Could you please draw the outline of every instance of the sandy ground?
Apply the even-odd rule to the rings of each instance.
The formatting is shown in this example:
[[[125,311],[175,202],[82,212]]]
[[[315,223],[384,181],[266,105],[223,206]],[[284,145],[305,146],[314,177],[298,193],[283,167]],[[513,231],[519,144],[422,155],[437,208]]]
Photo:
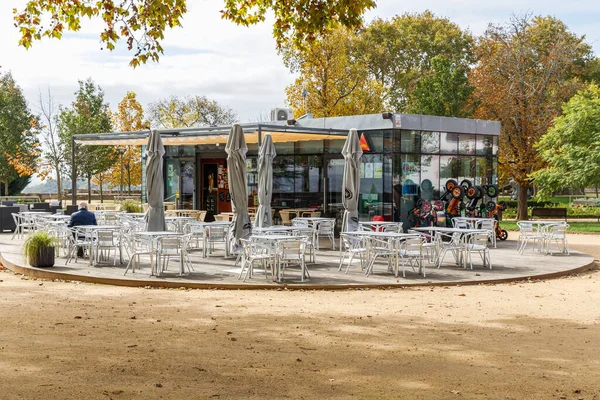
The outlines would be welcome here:
[[[71,283],[27,280],[8,271],[0,272],[0,399],[147,399],[258,398],[475,399],[600,399],[600,271],[553,280],[496,285],[387,290],[307,291],[219,291],[142,289]],[[600,236],[580,235],[570,237],[571,247],[600,257]]]

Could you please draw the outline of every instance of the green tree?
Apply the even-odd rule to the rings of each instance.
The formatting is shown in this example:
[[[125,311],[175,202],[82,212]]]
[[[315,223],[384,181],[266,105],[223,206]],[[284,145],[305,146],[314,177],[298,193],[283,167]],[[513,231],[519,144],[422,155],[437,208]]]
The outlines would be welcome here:
[[[130,63],[134,67],[149,60],[157,61],[163,52],[161,44],[165,31],[182,25],[182,21],[187,9],[187,0],[29,0],[22,10],[14,9],[14,19],[21,36],[19,43],[27,48],[35,41],[45,37],[61,39],[64,30],[79,31],[82,17],[101,19],[103,26],[99,39],[109,50],[113,50],[119,40],[124,40],[129,50],[135,50],[134,56]],[[362,16],[365,11],[375,7],[375,0],[296,0],[292,3],[284,0],[224,0],[224,8],[221,12],[222,17],[239,25],[248,26],[263,22],[268,14],[274,17],[273,34],[279,49],[289,43],[300,49],[319,34],[329,31],[338,24],[356,27],[362,23]]]
[[[3,185],[5,195],[8,195],[10,182],[20,177],[31,175],[36,171],[40,153],[37,136],[39,123],[37,119],[30,111],[22,91],[15,81],[10,73],[5,73],[0,76],[0,181]]]
[[[104,103],[104,91],[89,78],[85,81],[79,81],[79,90],[75,93],[76,97],[70,108],[59,107],[58,126],[59,134],[67,154],[71,154],[73,135],[79,134],[102,133],[110,132],[112,128],[111,114],[108,103]],[[67,167],[72,172],[74,167],[76,177],[83,177],[87,180],[88,194],[88,201],[91,201],[91,181],[95,175],[107,171],[116,160],[116,154],[114,148],[107,146],[86,146],[75,143],[75,166],[69,156],[67,159]]]
[[[476,51],[479,60],[471,75],[472,83],[475,87],[474,98],[481,103],[475,115],[480,118],[501,121],[499,161],[503,174],[513,178],[519,187],[518,208],[518,219],[527,219],[527,193],[531,183],[531,174],[543,166],[534,145],[548,130],[554,118],[560,114],[562,105],[582,86],[579,76],[591,58],[591,49],[582,37],[575,35],[558,19],[551,17],[514,16],[507,25],[491,25],[479,40]]]
[[[179,128],[203,126],[210,126],[229,125],[237,121],[237,114],[231,109],[221,105],[217,102],[209,99],[205,96],[196,96],[198,95],[181,98],[174,96],[149,104],[148,116],[153,127],[160,128]]]
[[[458,64],[452,60],[439,56],[437,56],[431,59],[431,70],[424,76],[418,80],[413,91],[409,94],[408,111],[412,113],[430,115],[453,117],[461,117],[465,118],[471,116],[475,110],[470,100],[475,87],[470,84],[468,77],[468,70],[466,66]]]
[[[340,27],[330,34],[326,35],[315,41],[311,47],[299,52],[292,49],[287,49],[284,56],[286,65],[294,72],[300,72],[299,76],[294,83],[286,88],[287,103],[294,111],[295,115],[300,116],[306,113],[311,113],[316,117],[326,117],[383,112],[382,95],[382,89],[378,82],[370,78],[368,72],[363,63],[357,62],[356,45],[357,35],[345,28]]]
[[[595,84],[589,84],[586,89],[579,92],[566,103],[563,108],[563,114],[555,119],[552,127],[546,134],[542,136],[537,145],[540,157],[545,167],[530,174],[538,189],[538,194],[542,196],[550,195],[555,191],[565,187],[583,189],[587,187],[600,185],[600,87]]]
[[[387,109],[405,113],[411,107],[409,100],[419,98],[412,94],[421,79],[435,72],[432,68],[432,60],[443,58],[457,70],[466,69],[474,62],[473,44],[474,40],[471,34],[446,18],[441,18],[428,11],[421,13],[406,13],[388,20],[376,19],[359,34],[360,62],[364,62],[369,72],[385,90],[383,100]]]

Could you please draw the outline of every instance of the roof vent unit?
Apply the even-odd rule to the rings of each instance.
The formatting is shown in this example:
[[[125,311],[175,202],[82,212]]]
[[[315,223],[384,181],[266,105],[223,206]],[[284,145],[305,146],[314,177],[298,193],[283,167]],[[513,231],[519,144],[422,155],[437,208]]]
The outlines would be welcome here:
[[[293,115],[292,111],[288,109],[278,108],[274,108],[272,109],[271,110],[271,121],[285,121],[293,119]]]

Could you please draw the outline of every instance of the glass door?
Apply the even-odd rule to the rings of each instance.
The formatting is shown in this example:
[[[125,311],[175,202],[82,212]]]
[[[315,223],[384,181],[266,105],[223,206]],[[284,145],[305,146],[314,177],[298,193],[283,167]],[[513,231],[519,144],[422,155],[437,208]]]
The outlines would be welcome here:
[[[180,176],[180,180],[179,209],[193,209],[195,204],[195,164],[194,160],[188,160],[182,159],[181,162]]]
[[[345,162],[341,155],[330,155],[326,157],[326,167],[324,179],[324,209],[326,217],[337,218],[340,223],[343,216],[342,187]]]

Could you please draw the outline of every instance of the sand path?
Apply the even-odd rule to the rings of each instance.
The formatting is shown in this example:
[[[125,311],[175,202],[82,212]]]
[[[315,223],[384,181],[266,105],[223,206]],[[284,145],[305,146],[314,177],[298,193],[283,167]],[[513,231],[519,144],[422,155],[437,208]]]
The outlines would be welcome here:
[[[296,291],[237,291],[161,290],[28,280],[7,271],[0,272],[0,399],[123,399],[251,398],[482,399],[600,399],[600,272],[592,271],[575,276],[546,281],[458,287],[418,288],[399,290]],[[571,247],[600,257],[600,236],[570,235]]]

